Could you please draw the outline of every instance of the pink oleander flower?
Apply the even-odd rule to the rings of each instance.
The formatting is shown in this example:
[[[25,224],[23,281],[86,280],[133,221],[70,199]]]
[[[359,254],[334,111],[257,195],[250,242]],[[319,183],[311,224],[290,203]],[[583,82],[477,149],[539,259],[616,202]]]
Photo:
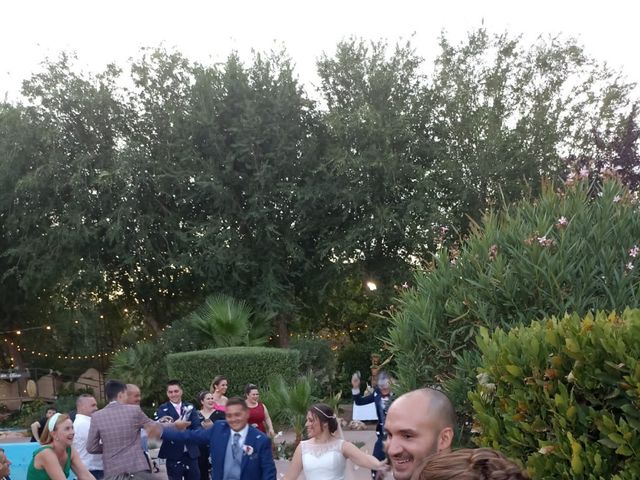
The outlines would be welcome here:
[[[548,238],[545,236],[541,236],[543,237],[538,237],[537,240],[540,246],[544,247],[548,247],[553,246],[555,242],[552,238]]]
[[[634,266],[632,262],[628,262],[625,266],[625,271],[628,272],[632,271],[634,268]]]
[[[250,445],[244,445],[243,448],[244,454],[248,456],[250,456],[253,454],[254,450],[252,446]]]
[[[555,225],[556,228],[559,229],[565,229],[568,224],[568,220],[565,216],[561,216],[557,221]]]
[[[489,249],[488,253],[489,257],[489,260],[492,261],[496,259],[498,252],[498,246],[495,244],[493,244]]]
[[[629,256],[633,258],[636,258],[640,252],[640,248],[636,245],[634,245],[628,252]]]
[[[589,169],[585,167],[583,167],[579,172],[579,178],[584,179],[589,177]]]

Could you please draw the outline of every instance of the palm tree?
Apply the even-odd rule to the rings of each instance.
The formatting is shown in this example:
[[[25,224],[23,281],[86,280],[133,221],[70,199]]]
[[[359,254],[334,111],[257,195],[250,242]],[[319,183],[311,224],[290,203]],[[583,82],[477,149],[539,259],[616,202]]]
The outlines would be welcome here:
[[[218,294],[207,297],[203,305],[189,315],[188,319],[195,329],[207,339],[211,347],[252,346],[260,346],[267,343],[270,328],[269,321],[255,314],[252,308],[244,301],[235,299],[227,295]]]
[[[276,421],[281,422],[293,429],[296,435],[294,447],[298,445],[302,438],[305,426],[307,412],[312,402],[312,394],[311,379],[307,376],[299,377],[297,381],[291,386],[287,385],[282,376],[272,377],[267,390],[263,396],[264,402],[269,406],[270,414]]]
[[[166,353],[162,346],[156,342],[141,342],[132,347],[117,353],[113,358],[109,373],[110,378],[117,378],[125,382],[138,385],[142,393],[143,400],[160,398],[167,380],[166,368],[164,358]]]

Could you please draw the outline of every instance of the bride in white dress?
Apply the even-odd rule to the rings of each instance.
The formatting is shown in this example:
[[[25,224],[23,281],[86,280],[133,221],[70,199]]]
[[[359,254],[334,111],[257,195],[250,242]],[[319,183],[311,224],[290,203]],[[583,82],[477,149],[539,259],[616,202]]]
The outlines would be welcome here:
[[[284,480],[296,480],[303,470],[306,480],[344,480],[347,459],[352,461],[355,465],[374,470],[387,470],[387,463],[363,452],[353,444],[333,435],[338,431],[338,424],[336,416],[331,408],[325,404],[314,404],[308,411],[305,425],[309,439],[300,443],[296,449],[289,469],[284,477]]]

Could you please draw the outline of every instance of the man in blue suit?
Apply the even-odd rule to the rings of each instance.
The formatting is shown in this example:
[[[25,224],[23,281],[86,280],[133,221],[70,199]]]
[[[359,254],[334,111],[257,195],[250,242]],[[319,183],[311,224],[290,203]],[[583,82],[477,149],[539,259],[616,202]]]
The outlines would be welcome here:
[[[180,431],[176,428],[164,428],[161,435],[163,441],[181,441],[193,445],[210,445],[212,464],[212,480],[276,480],[276,469],[272,454],[271,441],[268,436],[248,424],[249,411],[244,399],[237,397],[233,397],[226,402],[226,420],[217,421],[212,427],[205,429]],[[175,426],[180,427],[182,422],[178,422]]]
[[[166,459],[166,472],[169,480],[200,480],[200,475],[198,463],[199,449],[194,445],[188,445],[183,441],[167,441],[162,443],[158,457]],[[181,400],[183,392],[180,382],[176,380],[172,380],[167,383],[167,396],[169,401],[159,405],[154,418],[162,423],[170,423],[179,420],[185,415],[190,423],[189,428],[194,430],[200,428],[200,420],[196,409],[190,404]]]
[[[380,460],[385,460],[385,455],[384,448],[385,434],[384,426],[388,409],[395,395],[391,392],[390,382],[388,376],[383,372],[381,372],[378,379],[377,385],[371,394],[363,396],[360,390],[360,378],[356,374],[352,379],[352,392],[353,400],[356,405],[366,405],[374,402],[377,416],[376,432],[377,438],[372,455]],[[372,470],[372,478],[376,477],[377,472]]]

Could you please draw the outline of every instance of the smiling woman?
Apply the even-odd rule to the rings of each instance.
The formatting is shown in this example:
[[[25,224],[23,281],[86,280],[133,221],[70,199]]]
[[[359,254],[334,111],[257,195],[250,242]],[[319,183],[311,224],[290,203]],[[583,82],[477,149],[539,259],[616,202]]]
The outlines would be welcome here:
[[[95,480],[94,476],[90,473],[81,461],[78,453],[72,446],[74,435],[73,424],[68,415],[57,413],[48,419],[41,437],[42,446],[35,451],[27,472],[27,480],[45,480],[67,478],[72,469],[79,480]]]
[[[332,408],[325,404],[320,403],[311,406],[308,411],[305,425],[309,439],[300,443],[296,449],[290,467],[285,476],[285,480],[295,480],[303,471],[307,480],[344,480],[347,469],[347,460],[351,460],[355,465],[378,471],[386,471],[387,467],[386,463],[362,451],[352,443],[344,441],[341,434],[336,435],[339,429],[337,418]]]

